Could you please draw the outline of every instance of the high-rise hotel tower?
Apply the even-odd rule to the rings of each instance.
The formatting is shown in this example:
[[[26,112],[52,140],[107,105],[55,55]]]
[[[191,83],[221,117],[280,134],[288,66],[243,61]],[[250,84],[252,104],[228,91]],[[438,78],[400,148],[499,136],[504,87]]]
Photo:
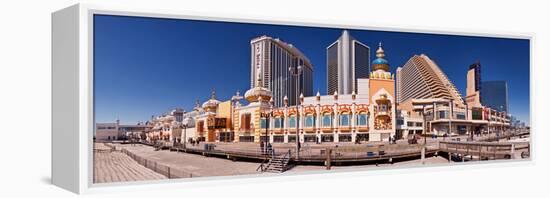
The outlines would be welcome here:
[[[309,59],[298,49],[291,44],[284,42],[277,38],[273,38],[265,35],[260,37],[250,40],[251,48],[251,79],[250,84],[251,88],[255,87],[259,77],[262,84],[261,86],[268,89],[272,92],[274,105],[276,107],[280,107],[284,105],[284,101],[285,95],[288,99],[288,105],[296,105],[296,83],[299,83],[298,94],[303,93],[304,96],[313,96],[313,67]],[[303,69],[298,81],[289,71],[289,67],[295,67],[301,65]],[[257,76],[256,72],[263,72]]]
[[[457,107],[465,107],[464,102],[459,92],[454,85],[448,78],[435,62],[422,53],[421,55],[415,55],[408,60],[403,67],[398,67],[396,72],[397,78],[396,86],[397,88],[397,102],[401,104],[414,99],[426,99],[435,98],[453,100]]]
[[[348,31],[344,30],[339,38],[333,43],[327,47],[327,94],[332,94],[336,91],[340,94],[350,94],[355,91],[357,94],[357,78],[369,78],[370,58],[370,48],[366,45],[360,42],[350,35]]]

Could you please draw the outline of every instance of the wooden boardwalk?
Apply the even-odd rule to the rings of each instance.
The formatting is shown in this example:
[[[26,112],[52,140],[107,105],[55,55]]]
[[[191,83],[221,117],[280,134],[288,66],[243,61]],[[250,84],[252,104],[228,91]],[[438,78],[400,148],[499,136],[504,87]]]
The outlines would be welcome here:
[[[402,158],[420,157],[423,145],[416,144],[414,145],[399,145],[396,144],[380,146],[352,145],[336,147],[329,147],[312,149],[304,148],[300,150],[300,157],[296,159],[296,149],[293,147],[277,148],[274,155],[280,155],[286,153],[290,150],[291,153],[290,162],[295,163],[303,163],[301,162],[311,163],[324,164],[328,157],[326,152],[328,148],[332,150],[330,158],[333,163],[364,163],[380,161],[395,160]],[[180,146],[173,146],[166,148],[172,151],[198,154],[206,156],[219,157],[233,160],[237,160],[241,159],[250,160],[261,162],[270,157],[269,153],[265,153],[258,149],[232,149],[224,148],[207,150],[200,147],[190,147],[184,148]],[[427,145],[425,155],[431,155],[437,152],[437,145]]]
[[[114,150],[100,143],[96,143],[94,146],[94,183],[126,182],[137,181],[150,180],[167,179],[167,177],[153,171],[139,164],[127,155],[119,151]]]

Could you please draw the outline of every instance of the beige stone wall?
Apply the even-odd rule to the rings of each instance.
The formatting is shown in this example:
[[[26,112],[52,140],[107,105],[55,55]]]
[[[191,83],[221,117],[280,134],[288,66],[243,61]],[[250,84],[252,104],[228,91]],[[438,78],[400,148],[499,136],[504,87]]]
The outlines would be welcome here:
[[[232,108],[231,101],[227,101],[220,103],[218,106],[216,114],[216,117],[221,118],[226,118],[227,120],[226,124],[226,128],[231,128],[231,112]]]

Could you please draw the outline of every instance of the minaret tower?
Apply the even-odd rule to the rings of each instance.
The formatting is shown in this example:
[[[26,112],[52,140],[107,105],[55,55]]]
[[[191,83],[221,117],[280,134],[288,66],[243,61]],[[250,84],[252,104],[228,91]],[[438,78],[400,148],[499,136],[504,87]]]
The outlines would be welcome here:
[[[372,71],[370,74],[369,84],[370,110],[373,119],[369,119],[369,125],[372,126],[371,134],[369,137],[376,141],[376,140],[387,141],[391,136],[395,135],[395,83],[394,76],[390,71],[389,63],[385,58],[385,53],[381,41],[376,52],[376,58],[372,63]]]

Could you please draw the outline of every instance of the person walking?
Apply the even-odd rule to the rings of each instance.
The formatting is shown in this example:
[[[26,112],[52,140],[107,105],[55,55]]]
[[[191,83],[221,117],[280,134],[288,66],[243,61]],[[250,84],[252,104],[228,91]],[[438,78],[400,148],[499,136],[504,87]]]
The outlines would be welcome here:
[[[272,153],[272,145],[269,143],[267,143],[267,151],[270,153]]]

